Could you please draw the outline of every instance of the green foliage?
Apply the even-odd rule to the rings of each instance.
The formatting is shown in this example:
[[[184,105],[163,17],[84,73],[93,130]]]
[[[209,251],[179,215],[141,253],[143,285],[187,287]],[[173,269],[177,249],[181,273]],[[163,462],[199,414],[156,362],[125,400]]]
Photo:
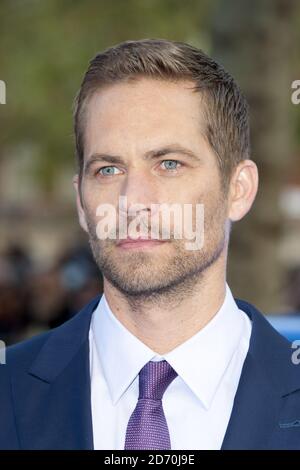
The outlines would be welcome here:
[[[147,37],[160,37],[188,41],[205,49],[208,42],[207,29],[211,6],[215,2],[191,0],[100,0],[1,0],[0,5],[1,30],[0,37],[0,77],[7,83],[7,104],[0,111],[0,158],[12,147],[32,146],[36,150],[32,155],[37,184],[50,191],[54,189],[57,173],[73,164],[72,103],[89,60],[100,50],[127,39],[135,39]]]

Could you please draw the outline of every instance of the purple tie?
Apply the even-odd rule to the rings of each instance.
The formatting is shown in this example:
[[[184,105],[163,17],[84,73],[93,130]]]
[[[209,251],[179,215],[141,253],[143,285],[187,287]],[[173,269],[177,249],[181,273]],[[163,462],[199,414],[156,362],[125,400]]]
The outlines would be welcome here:
[[[139,396],[137,404],[128,422],[125,441],[125,450],[166,450],[171,448],[169,432],[162,404],[162,398],[165,391],[172,381],[176,378],[177,374],[167,361],[163,360],[158,362],[150,361],[142,368],[139,374]]]

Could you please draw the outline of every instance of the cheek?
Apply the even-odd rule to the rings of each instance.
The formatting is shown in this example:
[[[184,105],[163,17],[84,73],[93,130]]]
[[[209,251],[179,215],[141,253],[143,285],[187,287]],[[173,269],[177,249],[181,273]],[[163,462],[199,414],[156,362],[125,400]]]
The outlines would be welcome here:
[[[112,188],[104,187],[105,186],[100,187],[99,183],[97,184],[93,182],[86,182],[81,189],[83,189],[82,193],[85,206],[90,212],[92,211],[95,215],[98,206],[105,205],[111,205],[114,207],[116,207],[117,196],[114,195]]]
[[[197,202],[203,205],[204,209],[208,223],[212,222],[214,220],[218,220],[225,217],[226,211],[226,199],[223,194],[219,187],[211,185],[201,191],[201,192],[198,196]]]

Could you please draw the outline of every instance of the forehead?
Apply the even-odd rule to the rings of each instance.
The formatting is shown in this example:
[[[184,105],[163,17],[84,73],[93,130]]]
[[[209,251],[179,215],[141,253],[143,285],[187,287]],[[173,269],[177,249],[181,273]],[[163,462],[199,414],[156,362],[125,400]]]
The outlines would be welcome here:
[[[146,142],[159,145],[173,138],[188,142],[200,136],[203,109],[202,96],[194,91],[195,84],[190,81],[183,81],[173,82],[154,79],[143,78],[135,81],[118,83],[95,92],[90,99],[86,111],[85,130],[86,152],[98,150],[90,147],[101,144],[101,146],[116,145],[120,142],[127,143],[132,140],[136,142],[142,140],[146,145]]]

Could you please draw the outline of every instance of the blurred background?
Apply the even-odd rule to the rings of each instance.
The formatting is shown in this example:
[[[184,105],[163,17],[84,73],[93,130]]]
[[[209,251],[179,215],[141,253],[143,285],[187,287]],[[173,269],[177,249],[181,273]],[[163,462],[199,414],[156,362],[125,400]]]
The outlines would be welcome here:
[[[76,170],[72,129],[72,103],[90,59],[99,51],[124,40],[156,37],[188,42],[202,49],[223,64],[236,79],[246,94],[251,107],[252,155],[260,170],[260,189],[255,203],[247,218],[234,226],[230,248],[228,271],[228,282],[235,296],[252,302],[265,313],[272,322],[288,336],[300,334],[300,106],[292,103],[292,82],[300,79],[300,2],[295,0],[8,0],[0,0],[0,79],[6,83],[6,104],[0,104],[0,339],[10,344],[49,328],[55,327],[72,316],[89,300],[102,291],[102,280],[91,256],[86,235],[79,228],[71,179]]]

